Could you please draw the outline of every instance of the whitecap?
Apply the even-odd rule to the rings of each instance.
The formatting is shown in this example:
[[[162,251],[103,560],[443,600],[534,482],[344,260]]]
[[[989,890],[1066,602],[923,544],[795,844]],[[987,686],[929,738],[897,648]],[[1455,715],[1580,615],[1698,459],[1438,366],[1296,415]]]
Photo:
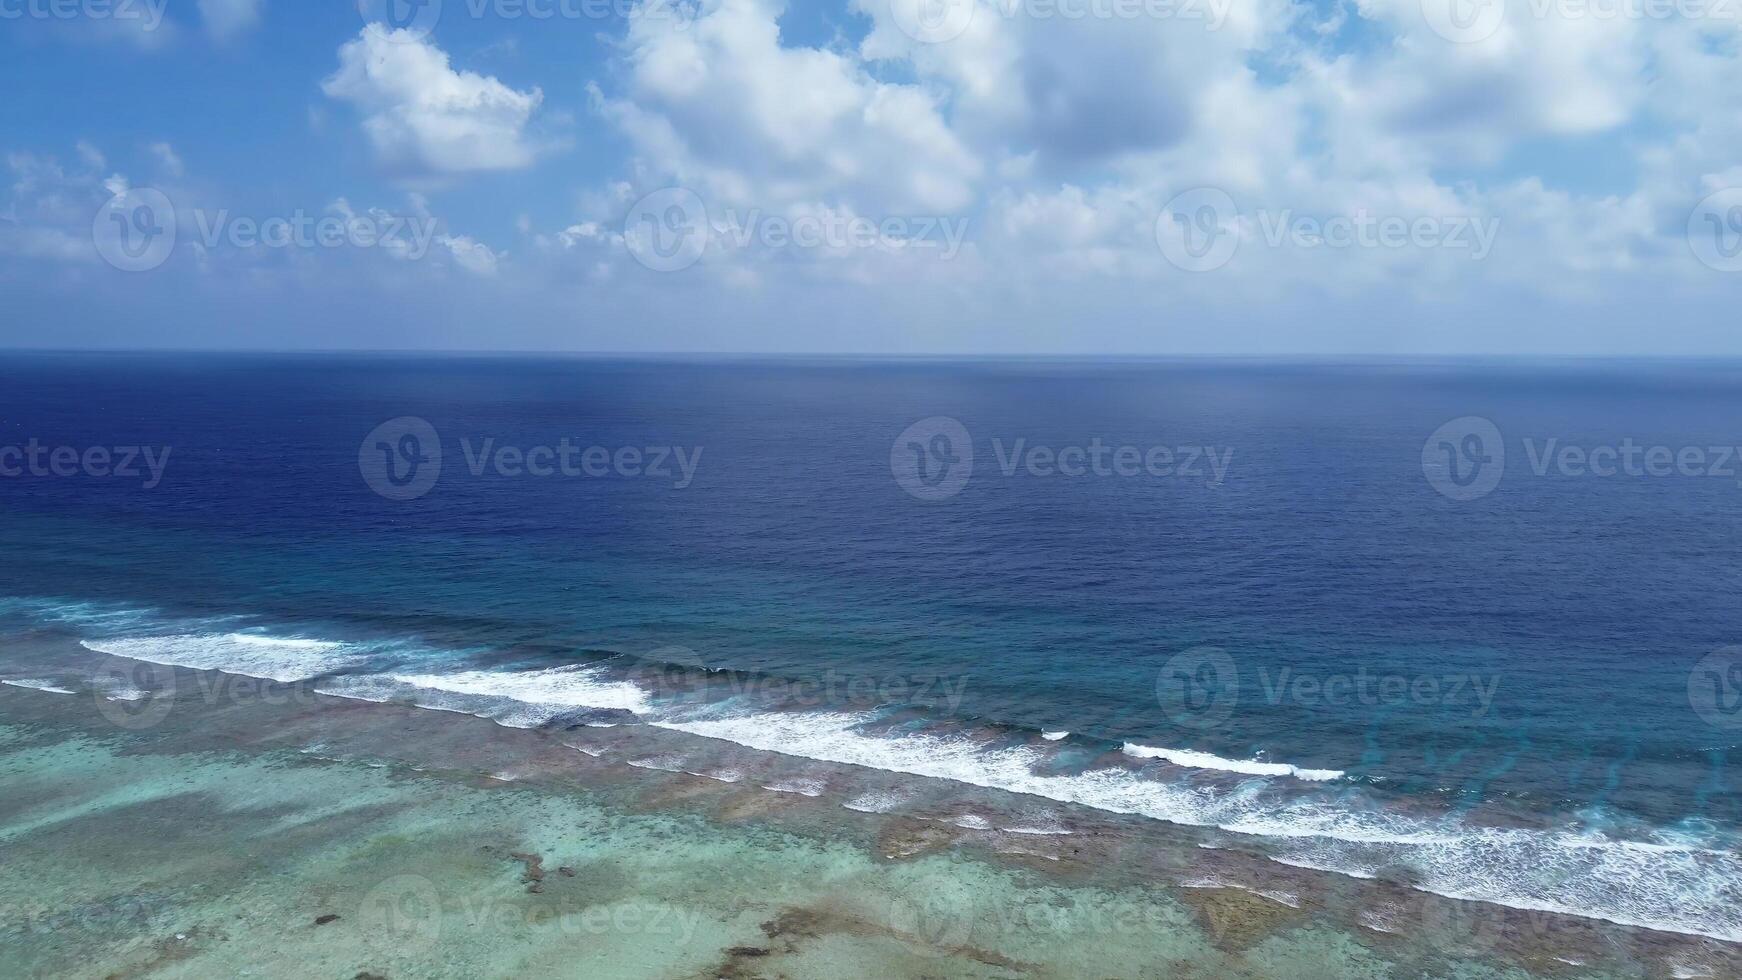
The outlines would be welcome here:
[[[424,708],[478,715],[508,727],[536,728],[569,711],[588,708],[638,713],[650,710],[652,704],[647,692],[632,683],[607,679],[601,670],[577,664],[530,671],[465,671],[442,674],[385,674],[338,677],[322,683],[317,690],[329,695],[376,702],[404,699]],[[611,727],[607,725],[589,723],[593,727]]]
[[[1160,759],[1174,765],[1186,768],[1206,769],[1261,776],[1286,776],[1313,782],[1323,782],[1340,778],[1345,774],[1342,770],[1319,769],[1305,769],[1288,764],[1263,762],[1255,760],[1230,760],[1205,752],[1159,748],[1125,742],[1123,752],[1128,756],[1140,759]]]
[[[653,721],[651,725],[797,757],[940,779],[1265,839],[1273,860],[1353,877],[1372,877],[1399,864],[1413,869],[1417,889],[1442,896],[1742,942],[1742,855],[1728,851],[1598,840],[1569,830],[1484,827],[1447,815],[1437,819],[1319,798],[1163,781],[1119,766],[1060,776],[1035,771],[1048,760],[1042,751],[1024,745],[989,749],[968,738],[924,734],[885,738],[857,731],[872,716],[841,713],[779,713],[686,721]],[[845,805],[850,809],[885,813],[905,800],[886,793],[866,795]]]
[[[366,661],[366,651],[337,642],[297,637],[277,637],[250,633],[186,634],[185,635],[81,640],[81,645],[95,652],[163,665],[222,672],[290,684],[355,667]]]
[[[39,679],[0,680],[2,685],[48,693],[66,695],[74,695],[75,691],[57,686],[51,681]]]

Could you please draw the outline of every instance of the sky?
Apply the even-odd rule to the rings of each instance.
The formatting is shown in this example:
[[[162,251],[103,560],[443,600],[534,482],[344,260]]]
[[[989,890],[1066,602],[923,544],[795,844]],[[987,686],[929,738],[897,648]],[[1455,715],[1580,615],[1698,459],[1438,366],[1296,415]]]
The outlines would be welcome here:
[[[1742,348],[1742,0],[283,0],[0,0],[0,347],[66,348],[382,349],[895,354],[1447,354],[1737,356]]]

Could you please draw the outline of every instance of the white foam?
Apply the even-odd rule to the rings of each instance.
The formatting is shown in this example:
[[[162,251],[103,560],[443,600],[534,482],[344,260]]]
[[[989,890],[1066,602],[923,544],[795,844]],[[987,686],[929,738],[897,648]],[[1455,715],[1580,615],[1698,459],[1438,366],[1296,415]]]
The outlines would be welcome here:
[[[965,829],[980,830],[990,830],[994,828],[992,822],[978,815],[966,814],[955,818],[951,821],[954,825]]]
[[[1291,893],[1279,891],[1261,889],[1211,876],[1196,878],[1180,882],[1182,888],[1198,890],[1219,890],[1223,889],[1236,890],[1255,895],[1288,907],[1299,909],[1300,899]]]
[[[52,681],[37,679],[0,680],[2,685],[61,695],[72,695],[77,692],[57,686]]]
[[[1308,870],[1335,873],[1362,880],[1373,880],[1377,878],[1375,874],[1347,868],[1340,868],[1301,859],[1277,856],[1272,856],[1271,860],[1283,865]]]
[[[874,792],[864,794],[842,804],[845,809],[868,813],[888,813],[908,802],[910,797],[903,793],[890,791]]]
[[[1402,934],[1399,919],[1404,917],[1403,911],[1394,906],[1385,906],[1380,908],[1364,910],[1359,917],[1360,924],[1367,929],[1377,932],[1394,935]]]
[[[1258,776],[1287,776],[1307,781],[1320,782],[1338,779],[1344,775],[1344,771],[1323,769],[1305,769],[1287,764],[1262,762],[1255,760],[1229,760],[1204,752],[1151,747],[1132,743],[1124,743],[1123,752],[1130,757],[1142,759],[1160,759],[1180,767],[1216,770]]]
[[[821,780],[799,778],[795,779],[778,781],[763,786],[764,789],[776,792],[789,793],[810,797],[820,797],[827,785]]]
[[[646,691],[631,683],[603,680],[601,671],[578,666],[565,666],[525,672],[472,671],[448,674],[390,675],[395,681],[428,689],[506,698],[527,704],[568,709],[578,707],[621,710],[643,714],[651,707]]]
[[[246,633],[214,633],[80,641],[83,646],[96,652],[169,666],[218,671],[290,684],[358,666],[368,658],[363,650],[337,642],[293,637],[277,637]]]
[[[656,757],[626,761],[627,765],[638,768],[710,779],[729,784],[737,783],[743,779],[743,773],[733,769],[725,769],[710,771],[698,771],[685,768],[681,759],[670,756]]]
[[[667,772],[677,774],[686,774],[679,762],[668,757],[656,757],[647,759],[627,760],[626,764],[633,767],[650,770]]]
[[[1563,831],[1475,826],[1449,816],[1437,820],[1334,800],[1160,781],[1119,766],[1073,775],[1046,775],[1034,771],[1046,759],[1040,750],[1024,746],[986,749],[968,738],[925,735],[883,738],[856,731],[870,716],[835,713],[780,713],[682,722],[653,721],[654,726],[798,757],[946,780],[1268,839],[1267,852],[1286,862],[1351,876],[1369,876],[1400,864],[1414,869],[1420,890],[1450,897],[1742,942],[1742,855],[1727,851],[1607,842]],[[901,802],[885,794],[850,801],[847,808],[881,813]]]
[[[607,680],[598,668],[570,665],[533,671],[466,671],[443,674],[383,674],[335,678],[320,687],[321,693],[374,702],[406,698],[420,707],[484,716],[508,727],[535,728],[570,710],[585,708],[622,710],[637,713],[649,711],[651,703],[646,692],[632,683]]]

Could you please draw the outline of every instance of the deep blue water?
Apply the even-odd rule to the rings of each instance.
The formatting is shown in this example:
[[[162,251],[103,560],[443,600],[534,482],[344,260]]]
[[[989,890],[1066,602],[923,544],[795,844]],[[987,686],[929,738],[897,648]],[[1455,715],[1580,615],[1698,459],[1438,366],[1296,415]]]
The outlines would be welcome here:
[[[420,672],[484,665],[506,671],[688,647],[705,665],[784,676],[965,677],[954,723],[1077,733],[1054,761],[1077,772],[1124,743],[1343,772],[1338,780],[1297,788],[1354,806],[1504,811],[1509,819],[1727,847],[1742,819],[1736,716],[1690,703],[1690,672],[1718,648],[1742,641],[1742,461],[1726,476],[1535,476],[1521,441],[1714,447],[1742,443],[1742,365],[1653,363],[885,362],[436,357],[13,354],[0,359],[0,446],[173,446],[160,487],[117,477],[0,477],[0,594],[42,601],[10,607],[14,619],[93,600],[168,618],[235,615],[283,635],[415,640]],[[470,475],[461,439],[528,448],[567,438],[578,446],[701,448],[692,484],[671,478]],[[1230,456],[1223,476],[1006,476],[996,453],[1021,439],[1029,446],[1211,447]],[[1423,443],[1448,419],[1489,418],[1506,440],[1507,473],[1492,494],[1462,503],[1436,492],[1423,465]],[[443,444],[442,479],[422,498],[396,502],[371,491],[358,465],[366,434],[405,415],[428,420]],[[891,475],[891,450],[906,427],[931,416],[957,419],[972,437],[975,475],[956,497],[916,500]],[[1239,674],[1233,695],[1198,674],[1182,705],[1157,675],[1204,646],[1223,650]],[[1426,696],[1333,702],[1313,686],[1363,672],[1428,686]]]

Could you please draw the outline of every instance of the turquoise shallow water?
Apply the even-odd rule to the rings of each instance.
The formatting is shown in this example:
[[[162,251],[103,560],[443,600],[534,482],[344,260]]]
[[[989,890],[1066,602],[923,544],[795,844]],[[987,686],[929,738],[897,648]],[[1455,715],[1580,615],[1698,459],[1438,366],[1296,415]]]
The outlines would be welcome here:
[[[990,814],[1025,829],[1023,807],[1073,807],[1161,825],[1277,869],[1315,868],[1432,894],[1730,940],[1742,937],[1735,711],[1725,671],[1700,668],[1742,633],[1735,602],[1735,487],[1721,479],[1583,479],[1534,476],[1524,443],[1721,446],[1742,421],[1733,366],[1420,364],[618,361],[463,358],[13,355],[0,361],[0,413],[22,443],[173,447],[162,482],[72,478],[0,479],[0,633],[65,641],[117,659],[111,687],[142,683],[150,665],[219,669],[357,699],[484,715],[505,726],[709,739],[693,756],[650,743],[636,759],[647,772],[774,773],[800,797],[824,766],[882,773],[864,808],[889,813],[928,804],[935,783],[987,797]],[[531,477],[469,467],[483,440],[502,445],[685,450],[691,472]],[[1461,503],[1435,491],[1423,446],[1448,418],[1490,418],[1513,452],[1505,476],[1485,498]],[[1025,446],[1139,445],[1205,461],[1196,473],[1073,479],[1002,466],[1018,439]],[[892,466],[908,426],[937,416],[960,422],[978,465],[956,496],[928,501],[904,490]],[[372,490],[365,458],[378,425],[408,415],[427,421],[448,464],[425,495],[407,500]],[[6,662],[13,683],[62,682]]]
[[[0,689],[0,840],[10,857],[0,875],[8,976],[496,976],[655,977],[770,976],[1467,977],[1471,980],[1576,975],[1548,951],[1577,949],[1542,933],[1520,947],[1506,929],[1452,912],[1410,912],[1388,922],[1344,923],[1316,898],[1211,881],[1207,862],[1190,888],[1093,869],[1105,862],[1055,862],[940,838],[913,818],[859,813],[830,804],[823,820],[780,803],[810,799],[605,761],[616,776],[569,771],[595,760],[543,734],[331,699],[305,700],[276,687],[209,701],[185,674],[175,709],[148,733],[117,733],[92,696]],[[1640,976],[1716,963],[1707,949],[1643,945],[1638,961],[1607,956],[1576,976]],[[472,756],[454,768],[429,768],[432,758],[459,759],[458,743]],[[443,729],[472,729],[451,743]],[[580,741],[607,754],[623,747]],[[1533,958],[1538,975],[1513,956]]]

